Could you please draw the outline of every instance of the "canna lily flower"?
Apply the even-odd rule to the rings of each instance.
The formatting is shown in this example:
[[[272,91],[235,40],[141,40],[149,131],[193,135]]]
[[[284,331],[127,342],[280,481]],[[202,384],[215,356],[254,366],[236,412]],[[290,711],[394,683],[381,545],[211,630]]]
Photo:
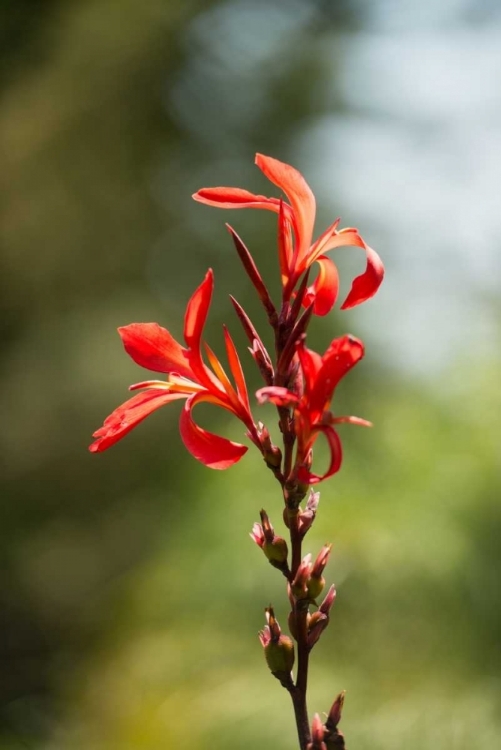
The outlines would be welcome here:
[[[302,340],[298,343],[297,348],[303,379],[303,391],[300,396],[282,386],[270,386],[260,389],[256,395],[260,402],[270,401],[279,407],[292,407],[294,415],[294,425],[297,441],[297,449],[295,465],[296,476],[300,482],[313,485],[335,474],[340,469],[342,458],[342,448],[340,439],[333,425],[347,422],[361,425],[370,426],[369,422],[356,417],[346,416],[334,417],[330,410],[330,405],[337,385],[343,377],[364,355],[364,348],[361,341],[349,335],[333,340],[323,356],[307,348]],[[313,444],[322,433],[326,437],[330,451],[330,462],[326,472],[322,475],[310,473]]]
[[[247,447],[206,431],[193,421],[192,410],[199,403],[208,402],[232,412],[246,425],[250,439],[260,448],[257,431],[251,415],[247,388],[237,351],[228,331],[224,329],[227,356],[236,387],[232,385],[221,364],[206,343],[205,348],[212,370],[203,361],[201,350],[201,339],[210,304],[213,288],[213,271],[209,270],[200,286],[195,291],[187,305],[184,323],[184,337],[187,348],[178,343],[167,330],[155,323],[133,324],[118,329],[126,351],[136,363],[147,369],[168,374],[168,380],[149,380],[130,386],[130,390],[145,389],[117,408],[94,434],[96,440],[90,447],[91,453],[104,451],[126,435],[153,411],[175,400],[186,399],[180,418],[180,431],[183,442],[192,455],[206,465],[214,469],[225,469],[238,461],[246,451]]]
[[[205,204],[222,208],[258,208],[270,210],[279,215],[279,261],[282,280],[284,302],[289,301],[300,278],[315,263],[319,264],[318,274],[313,284],[308,287],[302,302],[305,306],[313,305],[313,312],[318,315],[326,315],[332,308],[339,293],[339,278],[337,268],[331,259],[324,254],[331,250],[345,245],[361,247],[366,253],[366,270],[353,280],[351,289],[340,309],[348,309],[364,302],[376,293],[383,279],[384,267],[377,253],[367,245],[355,228],[338,229],[339,219],[326,230],[317,240],[313,242],[313,234],[316,211],[315,197],[301,174],[293,167],[268,156],[257,154],[255,160],[256,164],[270,181],[283,191],[289,202],[254,194],[242,189],[225,187],[203,188],[192,196],[195,200]]]

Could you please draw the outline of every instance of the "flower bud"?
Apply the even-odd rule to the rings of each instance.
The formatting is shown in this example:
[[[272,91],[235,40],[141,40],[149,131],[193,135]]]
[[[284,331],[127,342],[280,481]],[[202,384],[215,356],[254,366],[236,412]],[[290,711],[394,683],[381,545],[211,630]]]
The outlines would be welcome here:
[[[255,523],[250,536],[263,551],[270,563],[285,574],[289,572],[287,561],[288,555],[288,549],[286,541],[282,538],[276,535],[266,512],[262,509],[260,512],[261,524]]]
[[[322,633],[328,625],[330,620],[329,613],[336,596],[335,586],[332,584],[325,598],[317,611],[311,615],[308,625],[308,635],[307,642],[310,649],[314,646],[319,639]]]
[[[285,686],[291,685],[291,672],[294,662],[294,646],[292,640],[287,636],[282,634],[279,624],[275,617],[273,609],[271,606],[265,610],[266,614],[267,624],[263,630],[259,632],[259,637],[264,650],[266,660],[269,668],[273,675]]]
[[[311,554],[307,554],[303,559],[299,566],[291,586],[292,594],[298,599],[303,599],[309,597],[308,585],[311,573]]]
[[[302,539],[303,538],[312,525],[315,518],[320,496],[320,493],[310,490],[310,495],[307,502],[306,508],[300,512],[299,519],[299,527]]]
[[[312,567],[310,580],[308,584],[308,591],[312,599],[315,599],[322,591],[325,585],[325,580],[322,574],[328,560],[333,545],[325,545],[322,549],[317,557],[315,562]]]
[[[259,428],[258,434],[264,459],[267,465],[271,468],[277,469],[280,467],[282,460],[282,454],[280,449],[272,443],[268,429],[260,422],[258,426]]]
[[[326,724],[326,728],[331,732],[337,729],[337,726],[341,720],[342,710],[343,709],[346,691],[342,691],[336,698],[330,710]]]
[[[319,714],[315,714],[313,719],[311,736],[312,740],[307,746],[307,750],[327,750],[327,748],[323,740],[324,740],[325,729],[323,725]]]

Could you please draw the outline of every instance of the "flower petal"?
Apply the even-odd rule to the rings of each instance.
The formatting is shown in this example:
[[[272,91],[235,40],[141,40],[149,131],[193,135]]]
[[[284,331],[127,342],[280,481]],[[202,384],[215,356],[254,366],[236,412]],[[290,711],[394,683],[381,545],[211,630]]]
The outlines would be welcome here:
[[[299,262],[307,252],[311,244],[315,219],[316,205],[313,193],[301,174],[291,166],[275,159],[261,154],[256,154],[255,162],[268,179],[283,191],[288,198],[293,209],[294,225],[296,232],[296,256]]]
[[[233,209],[244,208],[258,208],[270,210],[279,213],[280,198],[269,198],[261,195],[257,195],[243,189],[228,187],[215,187],[213,188],[203,188],[192,195],[193,199],[198,202],[215,207]]]
[[[378,254],[371,248],[364,243],[367,260],[366,270],[360,275],[353,280],[350,292],[341,306],[343,310],[351,308],[366,301],[375,295],[382,282],[384,275],[384,266]]]
[[[213,269],[209,269],[203,281],[195,291],[188,302],[185,314],[184,329],[184,337],[189,349],[187,355],[192,371],[191,377],[194,377],[208,390],[218,393],[222,392],[222,387],[218,380],[203,362],[201,350],[201,339],[210,306],[214,283]]]
[[[187,356],[187,350],[176,341],[167,330],[156,323],[136,323],[126,326],[118,328],[125,350],[134,361],[141,366],[150,370],[164,373],[175,372],[185,377],[192,378],[193,374]]]
[[[186,343],[190,349],[200,352],[200,346],[202,333],[207,317],[210,305],[214,284],[214,278],[212,269],[209,269],[203,281],[195,291],[189,301],[186,309],[184,325],[184,336]]]
[[[314,389],[317,381],[318,374],[322,366],[322,359],[321,355],[305,346],[304,340],[301,340],[297,347],[297,352],[300,360],[304,383],[304,388],[306,396],[310,396]]]
[[[243,370],[237,350],[229,332],[225,325],[224,328],[224,333],[226,350],[229,364],[236,386],[239,399],[244,408],[245,412],[250,416],[250,405],[247,387]]]
[[[297,404],[299,400],[298,396],[294,394],[285,387],[277,386],[269,386],[259,389],[256,393],[256,397],[259,403],[263,404],[269,401],[278,406],[289,406]]]
[[[278,221],[278,245],[279,265],[281,274],[282,284],[285,288],[290,277],[293,254],[292,225],[286,214],[284,201],[280,200],[280,207]]]
[[[334,305],[338,295],[339,289],[339,274],[336,266],[329,257],[321,255],[316,261],[320,267],[318,275],[313,284],[307,290],[303,300],[303,305],[306,307],[313,303],[313,313],[320,316],[328,314]]]
[[[239,460],[249,450],[246,446],[236,443],[207,431],[196,424],[192,419],[191,412],[194,406],[201,401],[218,401],[205,394],[196,394],[187,400],[181,413],[179,426],[182,439],[189,452],[198,460],[210,468],[222,470],[228,468]]]
[[[310,396],[310,405],[311,415],[314,420],[319,419],[323,412],[328,409],[336,387],[340,381],[347,373],[364,355],[364,346],[360,340],[350,335],[346,335],[333,340],[322,358],[322,366],[315,379],[315,383]]]
[[[298,479],[302,482],[312,485],[320,482],[338,472],[341,466],[342,460],[342,445],[338,433],[330,426],[319,426],[315,430],[324,434],[328,443],[330,451],[330,461],[327,470],[322,476],[311,472],[305,467],[300,467],[298,473]]]
[[[356,246],[361,248],[365,251],[367,264],[364,273],[354,279],[349,293],[340,309],[347,309],[362,303],[375,295],[384,278],[384,266],[379,256],[372,248],[367,245],[356,229],[352,228],[345,228],[337,232],[335,223],[312,247],[308,257],[308,264],[312,263],[321,255],[332,249],[345,246]]]
[[[92,436],[98,439],[88,447],[91,452],[101,452],[110,447],[122,438],[154,411],[169,402],[182,398],[186,398],[186,394],[174,393],[165,390],[153,389],[138,394],[115,409],[105,420],[103,426],[96,431]]]

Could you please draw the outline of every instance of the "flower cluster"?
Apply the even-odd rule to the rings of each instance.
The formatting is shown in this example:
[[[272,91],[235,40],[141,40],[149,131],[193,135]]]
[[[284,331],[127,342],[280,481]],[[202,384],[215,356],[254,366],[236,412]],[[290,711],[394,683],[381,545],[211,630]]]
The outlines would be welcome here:
[[[355,246],[365,250],[366,270],[352,282],[351,290],[341,307],[346,310],[375,295],[385,273],[379,256],[364,241],[355,228],[338,229],[339,219],[314,242],[315,197],[298,170],[275,159],[258,154],[255,162],[268,179],[282,191],[286,198],[256,195],[240,188],[203,188],[192,197],[199,202],[222,208],[262,208],[278,214],[278,254],[282,285],[281,307],[275,307],[253,258],[236,232],[228,227],[243,265],[263,304],[274,332],[276,357],[273,361],[249,317],[236,300],[232,301],[250,343],[250,350],[266,384],[256,393],[259,404],[268,401],[276,405],[286,448],[285,455],[271,441],[269,430],[253,418],[243,368],[229,331],[224,327],[224,340],[231,379],[212,350],[202,339],[214,287],[213,272],[209,271],[188,302],[184,323],[184,347],[168,331],[155,323],[135,323],[118,329],[126,351],[142,368],[167,375],[166,380],[146,380],[129,387],[140,392],[117,408],[94,434],[95,442],[89,447],[92,452],[103,451],[121,439],[153,411],[175,400],[185,399],[180,419],[180,436],[192,455],[210,468],[226,469],[243,457],[247,447],[205,430],[194,421],[192,411],[198,403],[207,402],[231,412],[245,425],[247,437],[258,449],[283,486],[304,496],[308,487],[338,472],[341,464],[341,444],[335,425],[344,422],[370,424],[358,418],[332,415],[331,404],[337,385],[346,373],[364,356],[362,341],[348,335],[335,339],[322,356],[308,348],[305,343],[307,328],[313,315],[325,315],[333,306],[338,296],[339,280],[336,267],[326,252],[342,246]],[[329,466],[322,475],[311,470],[314,443],[321,434],[325,437],[330,451]],[[310,270],[314,263],[319,268],[316,278],[310,284]]]

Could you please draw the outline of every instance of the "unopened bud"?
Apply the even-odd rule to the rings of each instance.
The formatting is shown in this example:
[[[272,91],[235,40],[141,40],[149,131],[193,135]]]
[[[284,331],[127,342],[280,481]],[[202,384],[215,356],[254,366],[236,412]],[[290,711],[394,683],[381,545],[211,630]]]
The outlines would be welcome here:
[[[336,698],[331,708],[326,722],[326,726],[327,730],[331,732],[337,729],[337,726],[341,720],[342,710],[343,709],[346,691],[342,691]]]
[[[273,383],[274,375],[274,369],[268,354],[262,343],[257,339],[255,337],[249,350],[259,369],[266,383],[270,385]]]
[[[296,610],[293,603],[292,605],[293,607],[288,616],[288,622],[289,630],[294,639],[297,641],[298,636],[297,633]],[[309,627],[311,618],[311,614],[307,612],[306,616],[306,620],[307,630]]]
[[[315,518],[318,506],[320,495],[321,494],[310,489],[310,495],[306,507],[299,515],[299,526],[301,537],[304,537],[307,532],[311,527]]]
[[[255,523],[250,536],[263,551],[270,563],[287,575],[289,571],[287,562],[288,554],[287,542],[282,538],[276,535],[266,512],[262,509],[260,512],[261,524]]]
[[[337,697],[334,702],[329,713],[325,726],[326,731],[325,738],[326,746],[327,750],[345,750],[344,734],[338,730],[338,724],[341,720],[341,716],[344,703],[345,691],[342,691]]]
[[[297,599],[303,599],[309,597],[308,585],[311,573],[311,554],[307,554],[303,559],[299,566],[291,586],[292,592]]]
[[[319,608],[320,611],[325,614],[328,615],[333,604],[336,598],[336,589],[334,584],[332,584],[327,594],[321,604]]]
[[[322,575],[328,560],[333,545],[325,545],[322,549],[317,557],[315,562],[312,567],[311,572],[311,578],[308,585],[308,590],[311,598],[315,599],[322,591],[325,585],[325,580]]]
[[[323,740],[324,740],[325,729],[320,718],[319,714],[315,714],[313,720],[312,724],[311,741],[307,746],[307,750],[327,750],[327,748]]]
[[[271,468],[279,468],[282,461],[282,454],[279,448],[272,443],[269,431],[262,423],[259,423],[259,429],[258,433],[263,454],[263,457],[267,465]]]
[[[266,661],[271,672],[285,686],[290,686],[291,682],[291,672],[294,662],[294,646],[292,640],[287,636],[282,634],[279,624],[275,617],[273,608],[270,607],[266,609],[267,626],[259,633],[259,637],[264,650]]]
[[[332,585],[318,610],[311,615],[308,625],[308,634],[307,641],[309,649],[313,648],[313,647],[319,639],[321,635],[328,625],[330,620],[329,613],[336,596],[335,586]]]

